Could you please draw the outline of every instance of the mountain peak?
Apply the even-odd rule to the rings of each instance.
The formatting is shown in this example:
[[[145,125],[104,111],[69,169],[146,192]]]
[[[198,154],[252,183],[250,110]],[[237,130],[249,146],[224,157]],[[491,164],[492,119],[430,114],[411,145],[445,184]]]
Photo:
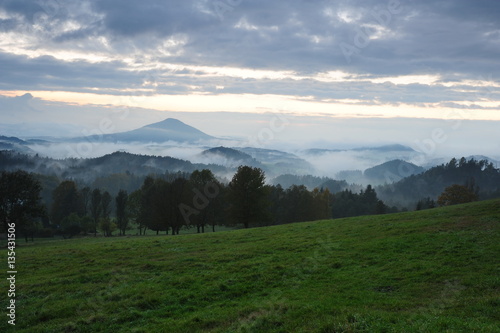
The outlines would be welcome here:
[[[174,142],[186,142],[195,143],[215,138],[193,127],[186,124],[179,120],[171,118],[168,118],[162,121],[144,126],[140,128],[126,132],[105,135],[103,140],[115,142],[127,142],[162,143],[171,141]],[[81,138],[77,138],[78,141]]]
[[[192,128],[192,127],[175,118],[167,118],[165,120],[151,124],[144,126],[144,128],[151,128],[168,129],[177,128],[181,126],[183,127],[187,127]]]

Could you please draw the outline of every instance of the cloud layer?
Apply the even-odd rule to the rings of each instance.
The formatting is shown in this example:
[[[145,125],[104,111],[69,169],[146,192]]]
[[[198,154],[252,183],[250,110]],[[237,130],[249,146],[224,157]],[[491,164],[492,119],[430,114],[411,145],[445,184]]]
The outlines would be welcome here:
[[[301,0],[277,1],[251,0],[230,0],[160,1],[156,0],[60,1],[2,0],[0,4],[0,90],[89,92],[112,95],[138,94],[142,95],[237,94],[269,94],[311,98],[318,101],[341,102],[353,100],[362,105],[406,103],[419,106],[428,105],[433,107],[454,106],[465,108],[499,110],[500,101],[500,22],[496,14],[500,11],[500,2],[484,0],[477,1],[455,0],[429,1],[396,0],[380,1],[371,0],[353,1]]]

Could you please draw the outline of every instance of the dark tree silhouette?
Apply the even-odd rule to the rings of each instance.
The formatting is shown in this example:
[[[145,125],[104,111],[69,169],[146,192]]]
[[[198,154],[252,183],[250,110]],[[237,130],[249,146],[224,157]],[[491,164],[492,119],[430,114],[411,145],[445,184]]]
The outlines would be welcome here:
[[[67,180],[62,182],[61,182],[53,192],[53,200],[51,210],[51,217],[54,224],[60,226],[63,219],[69,216],[74,213],[78,215],[82,215],[84,210],[83,207],[83,202],[77,187],[76,183],[73,181]]]
[[[83,215],[85,216],[88,214],[89,210],[89,205],[91,194],[91,190],[88,186],[81,189],[80,194],[83,207]]]
[[[197,212],[192,218],[191,223],[196,225],[198,233],[204,233],[206,225],[212,224],[213,228],[215,227],[216,211],[218,208],[218,204],[221,185],[210,170],[205,169],[200,171],[197,170],[192,173],[189,179],[193,196],[192,204]]]
[[[127,209],[128,215],[131,220],[135,222],[135,223],[139,229],[139,235],[142,235],[143,231],[143,227],[145,230],[145,225],[140,216],[141,210],[142,191],[140,189],[131,193],[128,198],[127,205]]]
[[[91,216],[93,220],[94,226],[94,236],[97,236],[97,231],[99,220],[102,215],[102,211],[101,198],[102,197],[101,192],[99,189],[94,189],[91,196],[90,203],[90,210]]]
[[[128,214],[127,209],[128,195],[127,191],[123,190],[120,190],[115,200],[116,202],[116,217],[117,225],[120,231],[120,235],[125,235],[126,230],[128,225]]]
[[[30,223],[30,218],[41,217],[44,213],[44,208],[40,203],[40,195],[41,187],[39,182],[35,180],[33,176],[23,171],[18,171],[14,172],[2,172],[0,176],[0,216],[1,230],[7,232],[10,223],[15,223],[16,230],[23,231],[27,242],[29,232],[33,238],[33,229]]]
[[[261,224],[261,221],[266,219],[269,205],[267,192],[265,186],[265,173],[259,168],[254,168],[247,166],[240,166],[229,184],[229,189],[230,213],[235,222],[243,224],[246,229],[253,223]]]
[[[110,205],[112,201],[112,198],[109,192],[106,191],[102,193],[101,199],[102,213],[102,217],[105,218],[109,218],[109,217],[111,213],[111,209]]]
[[[100,229],[104,232],[104,236],[106,237],[110,237],[112,232],[116,227],[116,225],[114,225],[110,219],[111,210],[111,206],[110,205],[112,201],[112,197],[108,191],[106,191],[102,193],[101,200],[101,212],[102,216],[100,220]]]

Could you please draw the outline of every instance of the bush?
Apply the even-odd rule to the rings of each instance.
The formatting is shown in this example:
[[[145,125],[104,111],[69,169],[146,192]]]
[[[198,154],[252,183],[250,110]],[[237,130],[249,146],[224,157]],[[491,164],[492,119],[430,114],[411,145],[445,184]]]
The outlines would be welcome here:
[[[466,186],[456,184],[450,186],[446,188],[442,194],[438,198],[437,202],[439,206],[446,206],[466,203],[476,201],[478,200],[478,195],[471,189]]]

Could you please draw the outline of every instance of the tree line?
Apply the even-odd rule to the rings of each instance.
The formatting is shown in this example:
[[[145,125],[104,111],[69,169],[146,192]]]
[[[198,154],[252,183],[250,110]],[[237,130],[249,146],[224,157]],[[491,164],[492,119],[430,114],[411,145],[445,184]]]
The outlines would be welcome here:
[[[74,180],[65,180],[59,183],[51,193],[51,205],[42,205],[40,194],[43,188],[35,175],[22,171],[2,172],[0,178],[0,222],[4,231],[9,221],[15,221],[25,236],[58,234],[68,237],[83,234],[110,236],[117,231],[120,236],[129,233],[145,234],[146,230],[175,235],[183,228],[196,228],[197,232],[202,233],[209,229],[215,231],[217,226],[241,227],[245,228],[325,219],[397,212],[398,208],[387,206],[378,196],[371,184],[355,193],[350,188],[332,194],[327,186],[308,190],[304,185],[293,185],[286,189],[279,185],[267,185],[264,171],[256,167],[240,166],[230,181],[225,183],[216,178],[210,170],[197,170],[191,173],[166,174],[146,177],[140,187],[130,193],[121,188],[115,196],[103,189],[86,186],[80,187]],[[455,184],[449,185],[436,201],[430,196],[420,199],[414,207],[418,210],[479,200],[479,188],[473,178],[468,178],[465,185]],[[424,176],[442,170],[462,174],[461,168],[467,168],[474,172],[489,173],[495,180],[499,173],[491,164],[453,160],[446,165],[429,170]],[[394,184],[401,187],[405,182]]]
[[[448,163],[433,167],[420,174],[409,176],[395,183],[383,185],[377,187],[377,192],[380,198],[391,205],[396,205],[400,207],[408,207],[413,210],[416,203],[420,202],[417,208],[433,207],[436,203],[432,204],[431,200],[435,201],[442,193],[447,188],[453,185],[468,186],[473,183],[479,189],[474,189],[478,198],[482,200],[500,197],[500,169],[495,168],[494,164],[485,160],[467,159],[463,157],[459,159],[452,158]]]
[[[131,193],[121,189],[114,198],[108,191],[86,186],[81,188],[73,180],[64,180],[52,191],[52,203],[49,208],[41,205],[39,196],[41,186],[34,176],[23,171],[11,172],[3,172],[1,184],[7,187],[12,187],[4,199],[20,188],[25,188],[29,199],[23,207],[25,216],[16,219],[25,229],[56,233],[68,237],[83,234],[110,236],[116,231],[121,235],[125,235],[132,227],[137,228],[137,233],[143,235],[148,229],[158,233],[163,232],[174,235],[179,234],[180,228],[196,228],[198,232],[202,233],[209,228],[214,232],[217,226],[241,227],[245,228],[333,218],[337,216],[349,216],[344,213],[334,214],[346,192],[334,195],[327,189],[315,189],[310,191],[304,186],[294,186],[284,189],[279,185],[266,185],[265,174],[259,167],[240,166],[230,182],[226,184],[218,180],[210,170],[205,169],[177,177],[167,176],[147,176],[141,187]],[[352,214],[384,213],[371,208],[370,200],[379,201],[374,190],[370,186],[359,195],[350,194],[351,200],[342,204],[355,204],[357,208],[351,210]],[[16,211],[21,209],[12,209],[8,215],[2,215],[2,222],[15,219]],[[10,183],[3,181],[10,178]]]

